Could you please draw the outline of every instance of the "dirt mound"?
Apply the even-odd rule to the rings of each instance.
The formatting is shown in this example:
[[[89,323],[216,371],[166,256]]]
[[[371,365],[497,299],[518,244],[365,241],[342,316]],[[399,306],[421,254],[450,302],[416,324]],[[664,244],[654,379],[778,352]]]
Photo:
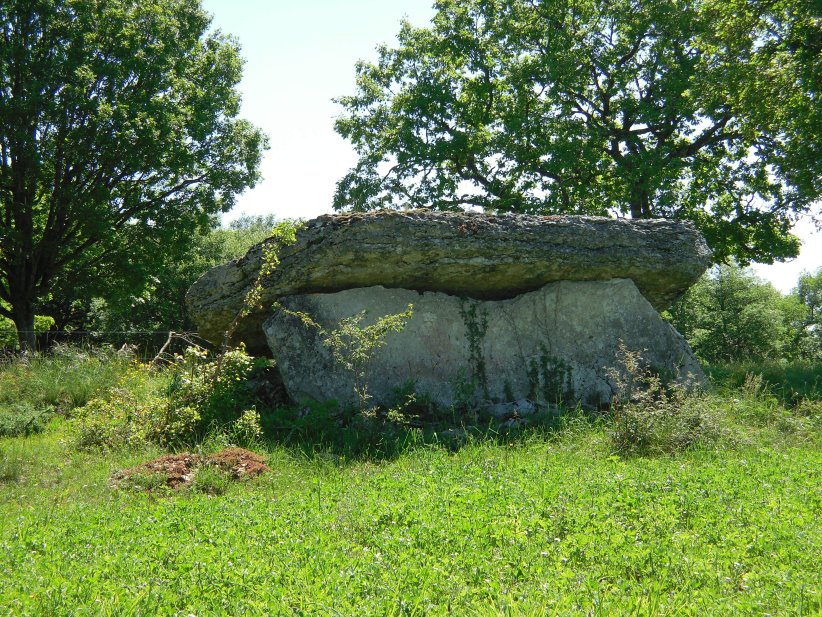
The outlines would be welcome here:
[[[221,451],[209,457],[209,461],[236,479],[246,476],[254,476],[262,474],[269,469],[265,462],[265,458],[258,454],[242,448],[230,448]]]
[[[128,469],[118,471],[111,478],[116,486],[129,485],[150,490],[163,487],[178,489],[190,485],[194,480],[197,470],[202,467],[211,466],[218,468],[235,480],[259,475],[269,470],[264,457],[254,452],[241,448],[228,448],[209,456],[187,453],[171,454],[160,457]]]

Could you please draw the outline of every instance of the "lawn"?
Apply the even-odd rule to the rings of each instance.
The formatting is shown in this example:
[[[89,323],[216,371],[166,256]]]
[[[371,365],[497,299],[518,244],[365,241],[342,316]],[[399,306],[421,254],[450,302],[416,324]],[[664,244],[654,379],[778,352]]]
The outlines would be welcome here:
[[[697,443],[670,454],[650,456],[620,455],[614,446],[612,419],[569,414],[562,422],[505,432],[494,429],[456,433],[430,427],[394,429],[381,441],[354,422],[338,441],[311,439],[311,417],[283,433],[271,432],[254,449],[268,457],[269,473],[235,483],[216,495],[196,490],[129,490],[111,481],[114,473],[169,451],[154,445],[85,452],[71,447],[71,421],[55,414],[42,432],[0,439],[0,614],[19,615],[554,615],[817,615],[822,613],[822,457],[818,389],[794,409],[750,382],[742,388],[724,387],[701,406],[719,411],[730,436],[707,445]],[[206,451],[220,444],[206,439],[199,447]],[[14,383],[29,383],[19,369]]]

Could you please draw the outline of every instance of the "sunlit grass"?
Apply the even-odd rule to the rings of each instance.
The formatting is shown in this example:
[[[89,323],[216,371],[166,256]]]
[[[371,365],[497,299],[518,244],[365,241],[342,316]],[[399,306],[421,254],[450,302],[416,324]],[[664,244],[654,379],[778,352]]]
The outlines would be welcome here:
[[[819,399],[805,398],[801,405],[787,406],[762,383],[750,378],[740,388],[719,388],[699,401],[722,428],[724,437],[663,456],[617,456],[609,417],[593,418],[577,413],[510,432],[491,427],[450,433],[443,427],[416,428],[358,421],[341,426],[321,407],[287,423],[288,411],[279,411],[258,449],[267,454],[270,473],[241,483],[203,475],[192,489],[173,491],[118,490],[110,480],[113,473],[164,453],[159,447],[82,453],[68,447],[71,422],[55,418],[43,433],[0,440],[0,615],[178,614],[458,615],[814,615],[822,612],[822,589],[818,556],[822,551],[822,448]],[[223,445],[217,438],[201,446],[205,451]]]

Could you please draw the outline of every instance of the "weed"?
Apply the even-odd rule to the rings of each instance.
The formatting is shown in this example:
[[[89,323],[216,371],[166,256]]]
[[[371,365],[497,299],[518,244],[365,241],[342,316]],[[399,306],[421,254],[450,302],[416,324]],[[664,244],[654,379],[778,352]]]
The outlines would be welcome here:
[[[479,303],[463,298],[460,302],[460,314],[466,329],[466,336],[469,346],[469,362],[471,369],[471,381],[480,388],[485,399],[489,399],[488,381],[483,344],[488,327],[487,312]]]
[[[696,445],[705,445],[717,442],[724,434],[711,406],[704,398],[689,395],[687,387],[676,384],[666,385],[659,376],[645,361],[640,352],[628,350],[624,343],[620,340],[617,351],[617,362],[622,367],[609,370],[609,377],[616,386],[616,393],[612,404],[613,420],[610,432],[614,448],[618,454],[637,455],[649,455],[678,452]]]
[[[232,481],[230,475],[215,465],[206,464],[201,466],[196,469],[191,487],[193,492],[211,495],[223,495],[229,488]]]
[[[17,443],[11,442],[4,447],[0,446],[0,484],[9,483],[15,483],[19,481],[23,475],[24,461],[22,450]]]
[[[227,435],[231,443],[238,445],[247,446],[257,444],[262,436],[262,431],[260,415],[256,408],[252,407],[243,411],[238,418],[228,425]]]
[[[300,319],[303,324],[317,331],[324,343],[330,350],[337,365],[351,374],[354,381],[354,393],[358,410],[362,412],[368,410],[371,397],[368,393],[368,371],[370,363],[378,349],[386,344],[386,336],[391,332],[400,332],[413,315],[413,305],[409,304],[404,312],[379,317],[373,324],[366,326],[361,325],[366,316],[366,310],[341,320],[335,329],[327,330],[314,320],[312,316],[304,312],[293,311],[278,305],[274,307]]]
[[[53,408],[47,407],[37,409],[28,401],[22,401],[18,403],[6,404],[0,404],[0,437],[7,436],[25,436],[41,432],[45,429],[47,423],[53,412]]]

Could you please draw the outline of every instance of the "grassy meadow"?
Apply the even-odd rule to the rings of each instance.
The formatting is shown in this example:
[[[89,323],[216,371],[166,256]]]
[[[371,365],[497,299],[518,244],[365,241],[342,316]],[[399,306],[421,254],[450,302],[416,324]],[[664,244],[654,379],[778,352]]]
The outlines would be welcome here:
[[[573,409],[512,428],[490,423],[456,429],[438,422],[408,422],[400,418],[354,417],[343,423],[330,409],[261,411],[264,434],[243,444],[268,457],[269,473],[230,484],[202,481],[182,490],[128,488],[111,481],[114,472],[179,449],[214,451],[232,441],[225,435],[206,434],[194,444],[142,443],[98,449],[77,447],[75,419],[83,405],[103,391],[121,388],[130,363],[111,355],[101,359],[89,356],[7,363],[0,372],[0,502],[0,614],[17,615],[817,615],[822,613],[822,404],[820,367],[722,367],[711,371],[715,390],[683,403],[689,426],[695,417],[712,430],[685,442],[676,435],[656,434],[642,454],[624,449],[615,415],[589,416]],[[87,375],[93,374],[98,390],[88,391]],[[168,376],[155,376],[167,388]]]

